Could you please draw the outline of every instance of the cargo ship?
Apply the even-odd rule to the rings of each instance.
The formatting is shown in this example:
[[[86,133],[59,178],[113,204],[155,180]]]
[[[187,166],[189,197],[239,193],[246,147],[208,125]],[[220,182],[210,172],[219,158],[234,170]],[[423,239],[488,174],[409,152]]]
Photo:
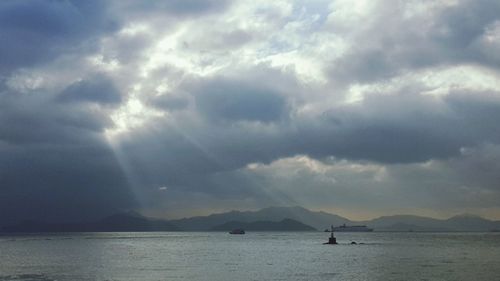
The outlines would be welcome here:
[[[365,225],[348,225],[344,224],[336,227],[334,227],[331,229],[335,232],[372,232],[373,230],[373,229],[368,227]],[[330,232],[330,230],[326,229],[325,232]]]

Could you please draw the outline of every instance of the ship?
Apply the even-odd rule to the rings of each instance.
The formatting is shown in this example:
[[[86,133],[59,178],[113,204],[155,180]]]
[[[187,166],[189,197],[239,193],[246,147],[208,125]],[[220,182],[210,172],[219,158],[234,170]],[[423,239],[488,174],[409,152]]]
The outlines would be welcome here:
[[[368,227],[365,225],[348,225],[345,224],[335,227],[332,228],[332,231],[337,232],[372,232],[373,230],[373,229]],[[325,232],[330,232],[330,230],[326,229]]]
[[[228,233],[231,234],[245,234],[245,231],[242,229],[235,229],[233,230],[232,230]]]

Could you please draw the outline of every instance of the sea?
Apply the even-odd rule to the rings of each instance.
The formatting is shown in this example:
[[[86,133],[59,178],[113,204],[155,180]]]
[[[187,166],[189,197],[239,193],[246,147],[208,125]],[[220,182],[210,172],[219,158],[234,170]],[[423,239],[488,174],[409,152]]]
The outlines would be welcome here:
[[[221,232],[148,232],[144,233],[76,233],[5,235],[0,236],[0,281],[13,280],[32,281],[127,280],[212,280],[216,281],[227,280],[392,280],[482,280],[489,281],[500,280],[500,233],[385,233],[381,232],[363,233],[336,233],[338,245],[323,245],[328,239],[330,233],[318,232],[248,232],[244,235],[232,235]]]

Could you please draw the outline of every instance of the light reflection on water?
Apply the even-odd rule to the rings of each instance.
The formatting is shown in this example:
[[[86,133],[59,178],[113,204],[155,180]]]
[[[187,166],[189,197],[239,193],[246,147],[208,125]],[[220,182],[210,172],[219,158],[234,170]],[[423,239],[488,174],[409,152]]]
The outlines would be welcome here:
[[[500,233],[337,233],[339,245],[322,245],[330,234],[321,232],[295,233],[251,232],[244,235],[233,235],[217,232],[209,233],[156,232],[152,233],[82,233],[46,235],[0,236],[0,281],[15,280],[29,281],[104,280],[500,280]],[[362,245],[348,245],[352,241],[366,243]]]

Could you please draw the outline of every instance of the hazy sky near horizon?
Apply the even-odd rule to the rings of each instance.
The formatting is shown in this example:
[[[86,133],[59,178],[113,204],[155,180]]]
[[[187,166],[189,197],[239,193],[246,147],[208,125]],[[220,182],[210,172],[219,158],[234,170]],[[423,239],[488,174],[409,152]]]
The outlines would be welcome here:
[[[96,218],[116,211],[134,209],[155,216],[176,217],[238,209],[251,209],[280,205],[299,205],[312,209],[329,211],[355,219],[400,213],[440,216],[469,212],[500,220],[500,2],[496,0],[387,1],[365,0],[228,1],[224,0],[118,1],[5,1],[0,3],[0,223],[21,219],[67,220]]]

